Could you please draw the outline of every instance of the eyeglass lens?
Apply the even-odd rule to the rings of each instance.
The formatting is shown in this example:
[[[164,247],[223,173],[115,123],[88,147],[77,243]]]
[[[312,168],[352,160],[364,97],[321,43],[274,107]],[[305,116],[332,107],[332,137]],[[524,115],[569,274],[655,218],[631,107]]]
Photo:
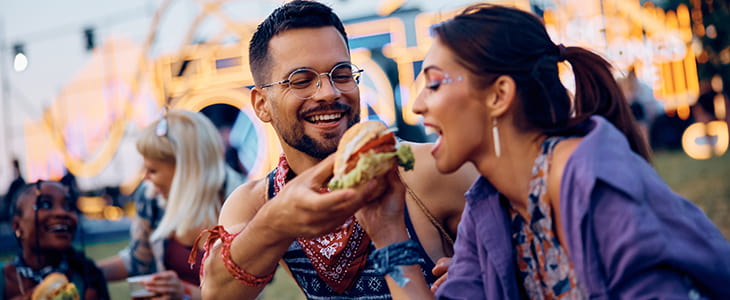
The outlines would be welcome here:
[[[321,85],[320,79],[320,74],[312,70],[302,69],[292,73],[289,78],[289,84],[296,96],[303,98],[308,98],[313,96],[317,91]],[[335,67],[328,73],[324,73],[329,75],[330,81],[336,88],[342,92],[347,92],[351,91],[357,87],[360,72],[353,65],[347,64],[343,64]]]

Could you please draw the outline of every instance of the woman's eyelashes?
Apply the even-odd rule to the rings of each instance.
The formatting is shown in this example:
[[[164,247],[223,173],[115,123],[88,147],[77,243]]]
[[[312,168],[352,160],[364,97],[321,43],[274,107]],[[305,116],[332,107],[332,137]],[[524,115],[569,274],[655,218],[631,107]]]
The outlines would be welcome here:
[[[41,195],[35,206],[35,210],[52,210],[55,205],[51,197]],[[60,204],[63,210],[70,212],[76,211],[76,207],[69,198],[65,198],[64,202]]]
[[[440,79],[436,80],[429,80],[426,87],[431,90],[434,91],[438,90],[439,86],[440,87],[444,80],[443,79]]]

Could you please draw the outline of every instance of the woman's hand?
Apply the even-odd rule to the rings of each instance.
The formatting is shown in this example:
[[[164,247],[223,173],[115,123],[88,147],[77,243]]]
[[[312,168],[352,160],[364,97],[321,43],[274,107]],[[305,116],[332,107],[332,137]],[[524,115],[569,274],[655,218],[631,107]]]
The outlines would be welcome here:
[[[406,241],[408,237],[404,219],[405,199],[405,188],[398,175],[398,169],[393,169],[384,176],[376,179],[378,183],[377,188],[372,190],[372,196],[378,197],[371,201],[357,211],[356,216],[358,221],[366,231],[377,248],[381,248],[397,242]]]
[[[183,281],[180,279],[175,271],[168,270],[154,274],[151,280],[143,282],[147,290],[157,295],[159,295],[152,299],[171,300],[183,299],[184,293],[184,288]]]
[[[442,283],[446,281],[448,274],[448,269],[452,261],[452,257],[442,257],[437,261],[435,266],[432,270],[433,274],[439,278],[431,285],[431,290],[434,294],[438,288]]]

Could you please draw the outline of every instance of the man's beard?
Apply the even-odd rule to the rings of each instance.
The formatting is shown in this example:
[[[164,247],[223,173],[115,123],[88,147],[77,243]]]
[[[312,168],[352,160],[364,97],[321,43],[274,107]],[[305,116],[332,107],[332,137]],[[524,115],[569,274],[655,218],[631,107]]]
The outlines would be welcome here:
[[[317,159],[323,159],[335,152],[342,136],[342,134],[338,134],[328,133],[323,136],[324,141],[320,141],[304,133],[303,127],[298,125],[290,126],[286,129],[281,126],[277,130],[287,144],[297,150]],[[353,113],[351,108],[348,104],[346,112],[344,117],[349,117],[347,129],[360,122],[359,110],[355,113]],[[334,104],[339,107],[346,104]]]

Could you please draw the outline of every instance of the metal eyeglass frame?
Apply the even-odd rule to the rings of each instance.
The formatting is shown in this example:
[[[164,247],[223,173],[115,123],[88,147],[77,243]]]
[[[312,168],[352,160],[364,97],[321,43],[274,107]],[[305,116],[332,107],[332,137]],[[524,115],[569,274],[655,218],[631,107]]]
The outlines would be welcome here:
[[[292,76],[299,72],[306,71],[311,72],[317,74],[316,79],[317,77],[316,89],[310,96],[306,97],[302,97],[294,93],[295,96],[303,100],[307,100],[313,98],[316,93],[318,92],[321,87],[321,76],[326,75],[329,79],[331,86],[341,92],[348,92],[353,90],[355,88],[348,90],[343,90],[337,87],[335,83],[332,78],[332,72],[338,68],[347,65],[351,67],[353,71],[352,77],[355,82],[355,86],[359,85],[360,78],[364,70],[359,68],[355,64],[344,62],[345,63],[340,63],[334,66],[329,72],[319,73],[315,70],[308,68],[303,68],[297,69],[290,73],[287,79],[271,83],[261,85],[260,88],[267,88],[276,85],[284,84],[288,84],[291,82]]]

